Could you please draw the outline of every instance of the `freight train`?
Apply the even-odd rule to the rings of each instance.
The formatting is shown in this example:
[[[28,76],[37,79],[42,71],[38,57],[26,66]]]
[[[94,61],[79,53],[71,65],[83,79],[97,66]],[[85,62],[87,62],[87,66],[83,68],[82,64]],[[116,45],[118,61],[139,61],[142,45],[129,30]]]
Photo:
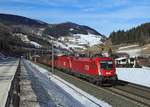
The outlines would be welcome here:
[[[86,58],[71,56],[61,55],[63,56],[55,56],[53,64],[55,68],[57,68],[62,70],[70,74],[77,76],[81,78],[83,78],[89,81],[101,85],[99,84],[108,83],[113,83],[113,84],[117,81],[117,77],[116,72],[115,62],[112,58],[106,57],[102,57]],[[39,62],[47,65],[52,66],[52,60],[47,58],[42,57],[38,59]]]

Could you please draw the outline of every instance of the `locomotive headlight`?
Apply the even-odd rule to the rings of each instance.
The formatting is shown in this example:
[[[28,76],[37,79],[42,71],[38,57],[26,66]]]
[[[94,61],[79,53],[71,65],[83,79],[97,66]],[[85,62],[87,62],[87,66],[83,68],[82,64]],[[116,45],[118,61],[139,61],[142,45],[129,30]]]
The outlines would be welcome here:
[[[98,67],[98,71],[99,75],[103,74],[100,72],[102,72],[102,68],[101,70],[99,65]]]
[[[110,75],[112,73],[110,72],[106,72],[107,75]]]

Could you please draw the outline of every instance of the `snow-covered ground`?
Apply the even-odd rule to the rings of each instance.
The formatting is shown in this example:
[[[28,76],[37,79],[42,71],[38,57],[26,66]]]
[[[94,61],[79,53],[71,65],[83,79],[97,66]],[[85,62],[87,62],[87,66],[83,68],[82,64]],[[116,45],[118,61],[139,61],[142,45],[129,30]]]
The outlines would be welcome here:
[[[141,49],[127,49],[123,50],[116,51],[118,52],[124,52],[129,54],[131,58],[132,57],[133,57],[141,55]]]
[[[132,57],[136,57],[141,55],[143,51],[147,49],[145,46],[145,48],[141,47],[138,45],[127,45],[129,46],[124,46],[119,48],[119,49],[116,51],[120,53],[121,51],[121,53],[124,52],[129,54],[131,58]]]
[[[104,102],[100,100],[99,100],[93,96],[87,93],[71,84],[67,82],[59,77],[55,75],[51,75],[53,76],[50,76],[51,80],[53,81],[58,85],[65,91],[67,92],[74,98],[86,107],[96,107],[100,106],[104,107],[108,107],[109,105]],[[91,100],[93,101],[90,101]]]
[[[119,50],[130,48],[137,47],[140,45],[129,45],[127,46],[119,47],[118,51]]]
[[[9,57],[0,52],[0,61],[2,61],[6,60],[10,58],[11,58],[13,57]]]
[[[4,60],[5,59],[5,55],[0,52],[0,60]]]
[[[27,64],[31,66],[32,64],[32,69],[35,69],[32,71],[36,73],[34,74],[39,78],[43,85],[43,87],[45,87],[49,94],[53,96],[54,99],[62,103],[64,102],[69,105],[64,105],[67,107],[67,106],[70,107],[70,106],[77,107],[101,107],[99,106],[106,107],[110,107],[110,105],[102,101],[87,93],[71,84],[67,82],[61,78],[55,75],[51,74],[46,70],[28,61],[29,62],[26,62]],[[54,83],[56,85],[57,85],[57,88],[56,87],[52,87],[52,85],[50,85],[50,81]],[[49,81],[45,79],[50,77],[49,82],[47,82]],[[49,88],[49,84],[50,86]],[[59,85],[59,89],[58,87]]]
[[[146,67],[148,68],[118,68],[116,69],[118,77],[118,79],[125,81],[126,81],[136,84],[144,86],[150,87],[150,68]]]
[[[44,102],[47,106],[43,106],[46,107],[53,107],[54,104],[55,106],[56,107],[84,107],[81,103],[72,98],[71,95],[70,95],[67,93],[62,89],[55,83],[48,78],[48,72],[46,70],[40,71],[43,69],[38,68],[38,69],[30,63],[28,61],[24,60],[24,63],[25,67],[30,74],[34,76],[35,79],[36,77],[36,81],[38,81],[41,88],[43,88],[43,90],[41,91],[45,91],[46,94],[47,92],[47,97],[51,99],[52,100],[48,101],[43,100],[40,102]],[[36,93],[37,95],[41,94],[42,92],[39,92],[39,94],[37,93]],[[32,87],[35,88],[37,87]],[[36,96],[39,97],[41,96]]]

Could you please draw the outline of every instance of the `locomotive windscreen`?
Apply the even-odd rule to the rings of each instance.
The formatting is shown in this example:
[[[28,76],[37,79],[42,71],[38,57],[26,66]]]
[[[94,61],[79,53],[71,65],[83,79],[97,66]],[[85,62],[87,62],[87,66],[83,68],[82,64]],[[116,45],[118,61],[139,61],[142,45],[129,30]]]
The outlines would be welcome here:
[[[101,69],[104,69],[109,70],[113,68],[113,61],[111,60],[107,60],[109,61],[101,61],[100,63]]]

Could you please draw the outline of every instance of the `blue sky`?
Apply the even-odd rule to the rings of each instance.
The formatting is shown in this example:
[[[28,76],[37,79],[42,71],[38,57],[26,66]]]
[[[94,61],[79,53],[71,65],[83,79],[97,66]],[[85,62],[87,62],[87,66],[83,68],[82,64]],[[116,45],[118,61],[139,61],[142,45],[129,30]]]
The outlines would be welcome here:
[[[60,23],[69,21],[77,23],[83,25],[87,25],[95,29],[101,33],[107,36],[113,31],[116,31],[120,29],[122,30],[126,30],[146,22],[150,22],[150,0],[0,0],[0,13],[7,13],[25,16],[31,18],[37,19],[50,23]]]

